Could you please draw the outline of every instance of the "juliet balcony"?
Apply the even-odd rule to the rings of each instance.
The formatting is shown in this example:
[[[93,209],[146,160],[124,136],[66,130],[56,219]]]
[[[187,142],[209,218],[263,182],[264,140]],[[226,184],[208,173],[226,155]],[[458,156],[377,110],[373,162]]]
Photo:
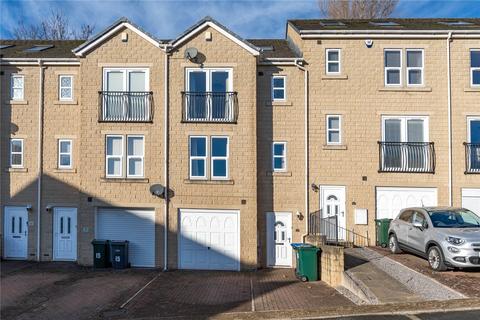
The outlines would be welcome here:
[[[153,92],[113,91],[99,91],[99,122],[151,122],[153,119]]]
[[[212,123],[236,123],[238,116],[238,105],[237,92],[182,92],[182,121],[187,123],[191,122]]]
[[[389,142],[379,141],[379,172],[415,173],[435,173],[435,150],[433,142]]]
[[[464,143],[465,147],[465,155],[466,169],[465,173],[468,174],[480,174],[480,143]]]

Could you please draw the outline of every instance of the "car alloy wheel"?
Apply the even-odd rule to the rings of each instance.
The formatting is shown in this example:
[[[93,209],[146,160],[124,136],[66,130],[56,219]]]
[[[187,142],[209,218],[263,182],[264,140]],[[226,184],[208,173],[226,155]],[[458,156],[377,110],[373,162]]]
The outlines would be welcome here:
[[[394,236],[390,236],[389,241],[389,247],[391,252],[394,253],[396,252],[396,244]]]
[[[439,269],[440,264],[441,260],[440,253],[437,248],[434,248],[430,250],[428,258],[430,266],[435,270]]]

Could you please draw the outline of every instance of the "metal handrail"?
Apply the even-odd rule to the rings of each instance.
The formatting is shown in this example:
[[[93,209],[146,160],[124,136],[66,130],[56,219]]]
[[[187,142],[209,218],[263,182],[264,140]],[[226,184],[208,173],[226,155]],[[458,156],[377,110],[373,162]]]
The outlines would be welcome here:
[[[112,122],[150,122],[153,118],[153,92],[115,91],[99,91],[99,121]]]
[[[182,122],[199,122],[222,123],[236,123],[238,116],[238,103],[237,92],[182,92]]]
[[[480,143],[464,143],[465,149],[465,164],[466,168],[465,173],[468,174],[479,174],[480,172]]]
[[[433,142],[391,142],[379,141],[379,172],[421,173],[435,173],[435,150]]]

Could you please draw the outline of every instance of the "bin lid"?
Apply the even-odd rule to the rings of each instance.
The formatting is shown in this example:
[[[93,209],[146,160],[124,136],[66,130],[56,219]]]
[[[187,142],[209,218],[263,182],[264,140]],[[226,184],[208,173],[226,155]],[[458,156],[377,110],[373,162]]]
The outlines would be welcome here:
[[[111,245],[124,245],[129,243],[129,241],[127,240],[110,240]]]
[[[314,248],[317,249],[316,247],[310,244],[306,243],[291,243],[291,245],[295,250],[302,249]]]
[[[375,222],[390,222],[394,219],[387,218],[384,218],[380,219],[375,219]]]
[[[90,243],[95,244],[106,244],[111,241],[108,240],[102,239],[95,239]]]

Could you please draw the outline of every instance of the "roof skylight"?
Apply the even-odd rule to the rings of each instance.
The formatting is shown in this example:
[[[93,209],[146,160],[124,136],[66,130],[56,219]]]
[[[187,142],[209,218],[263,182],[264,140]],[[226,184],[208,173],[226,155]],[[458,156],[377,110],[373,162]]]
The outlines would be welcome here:
[[[0,49],[4,49],[9,48],[15,46],[12,44],[1,44],[0,47]]]
[[[24,50],[24,52],[38,52],[46,50],[51,48],[55,46],[52,45],[35,45],[30,48]]]
[[[324,20],[326,21],[321,21],[320,24],[325,27],[334,27],[339,26],[341,27],[346,25],[344,23],[340,21],[330,20]]]
[[[459,21],[443,21],[438,23],[451,26],[470,26],[475,25],[471,22],[470,22],[458,20]]]
[[[385,27],[394,27],[399,26],[401,25],[397,23],[392,21],[373,21],[368,23],[372,24],[370,25]]]
[[[274,51],[274,47],[270,45],[268,46],[259,46],[259,48],[263,51]]]

